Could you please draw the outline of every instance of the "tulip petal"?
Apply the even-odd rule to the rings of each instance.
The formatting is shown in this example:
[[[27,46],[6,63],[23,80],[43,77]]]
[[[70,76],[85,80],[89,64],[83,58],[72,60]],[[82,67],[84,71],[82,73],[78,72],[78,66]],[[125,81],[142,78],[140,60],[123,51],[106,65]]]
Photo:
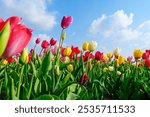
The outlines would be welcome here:
[[[6,24],[0,32],[0,57],[2,55],[5,50],[5,49],[7,45],[10,33],[10,24],[8,21]]]
[[[20,53],[24,48],[25,47],[26,47],[31,38],[32,34],[31,31],[32,33],[31,29],[28,29],[25,25],[19,24],[16,26],[15,26],[10,35],[9,41],[8,42],[7,47],[3,55],[4,58],[10,57],[17,54],[18,53]]]

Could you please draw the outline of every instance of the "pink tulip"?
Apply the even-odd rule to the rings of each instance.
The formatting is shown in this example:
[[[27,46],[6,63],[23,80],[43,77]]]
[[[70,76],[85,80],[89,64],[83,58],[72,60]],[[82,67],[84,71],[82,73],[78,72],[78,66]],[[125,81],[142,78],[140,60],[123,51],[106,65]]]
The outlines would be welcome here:
[[[20,22],[22,18],[17,16],[14,16],[9,18],[4,22],[0,17],[0,31],[2,30],[5,25],[9,22],[10,22],[10,27],[11,29],[9,37],[6,48],[1,57],[6,58],[10,57],[17,54],[18,53],[20,53],[27,45],[31,38],[32,34],[32,30],[30,29],[25,25],[20,23]]]
[[[51,46],[50,50],[53,55],[56,55],[57,54],[58,46],[56,45],[52,46]]]
[[[68,27],[69,27],[69,26],[73,21],[73,17],[71,16],[64,16],[61,22],[61,26],[64,30],[65,29]]]
[[[49,47],[49,42],[47,40],[43,40],[42,44],[41,45],[42,48],[45,49]]]
[[[40,42],[40,38],[37,38],[35,42],[37,43],[35,44],[39,44]]]
[[[51,37],[50,44],[51,46],[55,45],[57,41],[56,39],[52,38]]]
[[[131,62],[133,58],[134,57],[130,56],[127,58],[127,61]]]

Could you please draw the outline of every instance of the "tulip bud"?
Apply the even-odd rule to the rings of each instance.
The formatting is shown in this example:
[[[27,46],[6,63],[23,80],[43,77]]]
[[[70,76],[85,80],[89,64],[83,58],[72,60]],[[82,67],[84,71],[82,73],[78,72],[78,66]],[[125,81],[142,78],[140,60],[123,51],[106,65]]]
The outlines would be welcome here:
[[[67,66],[67,70],[70,72],[74,71],[73,70],[73,66],[74,65],[70,64]]]
[[[119,71],[117,71],[117,75],[121,75],[121,72]]]
[[[109,68],[109,71],[114,71],[114,67],[113,66],[109,66],[108,70]]]
[[[66,32],[62,32],[61,37],[61,38],[63,41],[66,37]]]
[[[49,44],[50,43],[46,40],[44,40],[41,45],[42,48],[44,49],[48,48]]]
[[[25,48],[24,48],[19,59],[19,62],[22,64],[27,64],[29,60],[28,54],[28,50]]]
[[[82,48],[84,51],[88,50],[88,47],[89,43],[88,42],[84,42],[82,46]]]
[[[54,70],[55,74],[58,75],[60,74],[60,70],[58,65],[55,65]]]
[[[85,85],[86,84],[88,80],[88,76],[87,73],[83,73],[79,80],[79,82],[81,85]]]
[[[56,39],[52,38],[51,37],[50,44],[51,46],[55,45],[57,41]]]
[[[63,54],[65,56],[70,56],[70,55],[72,51],[70,47],[66,47]]]
[[[69,27],[69,26],[73,21],[73,17],[71,16],[64,16],[61,22],[61,26],[64,30],[65,29],[68,27]]]
[[[40,42],[40,38],[37,38],[35,42],[37,43],[35,44],[39,44]]]
[[[97,42],[95,41],[90,41],[90,42],[88,46],[88,50],[92,52],[96,49],[97,45]]]
[[[104,73],[108,71],[108,68],[104,67],[106,68],[103,68],[103,71]]]

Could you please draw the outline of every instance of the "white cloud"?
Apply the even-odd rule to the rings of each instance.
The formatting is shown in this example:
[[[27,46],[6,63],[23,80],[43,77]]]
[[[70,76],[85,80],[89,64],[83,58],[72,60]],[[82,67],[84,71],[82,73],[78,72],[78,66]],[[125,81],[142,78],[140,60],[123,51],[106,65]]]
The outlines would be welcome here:
[[[17,15],[21,16],[32,25],[40,27],[42,29],[48,30],[53,28],[56,23],[56,13],[54,12],[49,12],[48,9],[48,4],[51,4],[52,2],[52,0],[1,0],[1,5],[3,5],[3,9],[0,9],[1,11],[5,8],[6,9],[5,12],[10,12],[7,14],[12,15]]]
[[[150,20],[143,21],[141,24],[137,25],[137,27],[133,28],[132,25],[134,23],[133,16],[134,16],[133,13],[128,13],[130,14],[125,13],[123,10],[119,10],[117,11],[111,15],[108,15],[104,14],[96,19],[93,20],[89,28],[89,30],[91,33],[91,37],[97,38],[97,40],[100,44],[100,46],[104,47],[110,50],[113,50],[114,47],[121,47],[123,51],[123,54],[127,56],[128,55],[132,55],[133,50],[138,48],[141,49],[145,50],[146,49],[150,49],[149,47],[150,43]]]

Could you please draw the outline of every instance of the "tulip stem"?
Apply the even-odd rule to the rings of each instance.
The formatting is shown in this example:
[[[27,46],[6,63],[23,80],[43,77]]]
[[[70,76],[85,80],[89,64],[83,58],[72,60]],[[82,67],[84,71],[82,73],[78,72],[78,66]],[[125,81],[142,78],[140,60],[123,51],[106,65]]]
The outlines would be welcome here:
[[[43,47],[40,52],[39,56],[41,56],[43,49]]]
[[[24,65],[23,65],[21,70],[19,82],[18,85],[17,96],[18,100],[20,95],[20,90],[22,82],[23,74],[24,69]]]

